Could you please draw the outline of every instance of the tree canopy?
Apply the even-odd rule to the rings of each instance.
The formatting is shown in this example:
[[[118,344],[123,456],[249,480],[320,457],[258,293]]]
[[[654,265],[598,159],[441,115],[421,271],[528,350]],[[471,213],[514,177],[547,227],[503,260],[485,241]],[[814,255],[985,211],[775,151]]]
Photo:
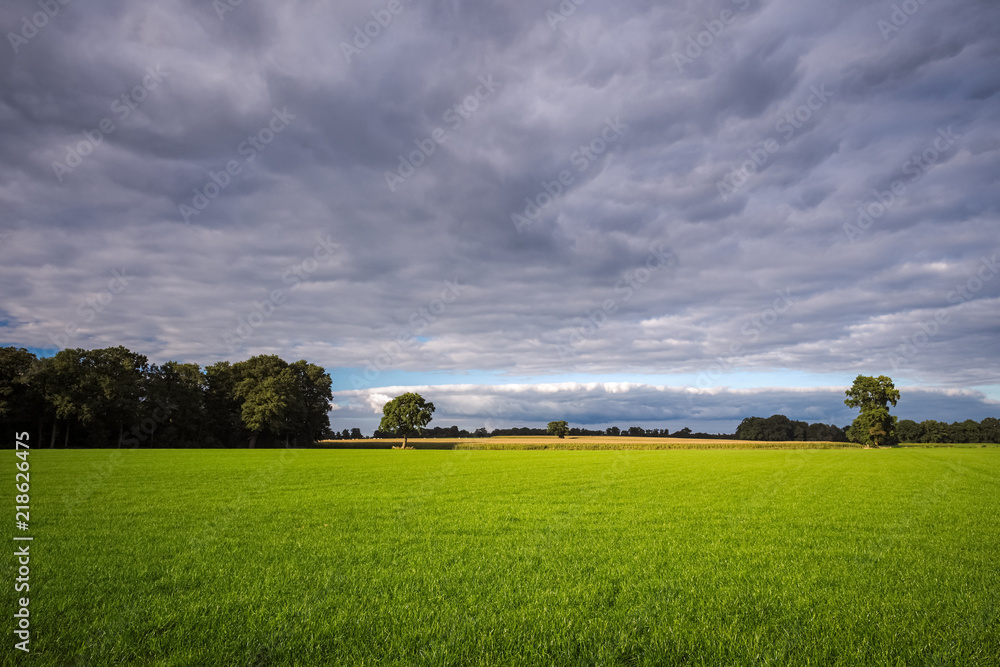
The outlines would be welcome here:
[[[197,364],[168,361],[161,365],[149,364],[146,357],[121,346],[94,350],[65,349],[48,358],[38,358],[25,348],[0,347],[0,425],[36,433],[40,446],[47,431],[49,447],[59,442],[64,446],[135,446],[170,447],[255,445],[259,439],[271,444],[318,440],[329,434],[328,406],[332,399],[330,378],[323,368],[302,360],[290,364],[275,356],[260,356],[236,363],[218,362],[202,370]]]
[[[569,427],[567,422],[563,420],[558,421],[552,421],[547,424],[547,434],[551,435],[555,435],[563,439],[569,432]]]
[[[866,448],[897,444],[896,428],[897,418],[889,413],[888,404],[895,406],[901,394],[895,388],[890,377],[884,376],[875,377],[858,375],[850,389],[845,392],[847,397],[844,402],[847,406],[860,408],[860,414],[855,419],[847,435],[851,441],[863,444]]]
[[[844,433],[838,426],[819,423],[808,424],[804,421],[794,421],[783,415],[777,414],[767,418],[753,417],[745,418],[736,429],[736,437],[741,440],[762,441],[830,441],[837,442],[846,440]]]
[[[426,402],[421,395],[413,392],[408,392],[396,397],[385,404],[379,430],[393,432],[403,438],[403,448],[407,447],[407,438],[412,433],[417,433],[431,421],[435,406],[430,402]]]

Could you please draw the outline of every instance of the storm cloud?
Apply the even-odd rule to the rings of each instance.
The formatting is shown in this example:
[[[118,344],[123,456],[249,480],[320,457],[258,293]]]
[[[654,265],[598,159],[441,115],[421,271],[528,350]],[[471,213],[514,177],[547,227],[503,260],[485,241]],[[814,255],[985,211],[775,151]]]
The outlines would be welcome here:
[[[857,374],[890,374],[925,411],[910,418],[981,418],[1000,398],[1000,279],[996,279],[1000,156],[1000,7],[993,1],[819,2],[709,0],[665,6],[652,2],[472,3],[382,0],[323,3],[181,2],[14,2],[0,9],[0,259],[2,343],[43,350],[123,344],[152,358],[204,363],[271,353],[324,365],[336,380],[335,427],[351,426],[370,392],[387,395],[401,373],[417,386],[441,386],[438,418],[485,422],[499,396],[511,397],[505,420],[654,421],[731,429],[742,417],[782,411],[796,419],[843,422],[842,389]],[[546,392],[572,374],[605,388]],[[615,376],[631,378],[628,392],[606,390]],[[448,387],[477,372],[492,380]],[[800,375],[818,378],[815,387],[797,387]],[[539,409],[539,395],[560,399]]]

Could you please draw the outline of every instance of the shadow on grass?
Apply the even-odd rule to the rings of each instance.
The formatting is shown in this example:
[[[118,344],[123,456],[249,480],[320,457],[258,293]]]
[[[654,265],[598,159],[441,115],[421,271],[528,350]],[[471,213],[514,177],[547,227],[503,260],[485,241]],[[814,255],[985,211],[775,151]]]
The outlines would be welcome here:
[[[357,441],[319,441],[308,448],[315,449],[356,450],[387,450],[401,448],[402,440],[361,440]],[[440,442],[417,442],[409,441],[406,449],[425,450],[456,450],[456,442],[444,440]]]

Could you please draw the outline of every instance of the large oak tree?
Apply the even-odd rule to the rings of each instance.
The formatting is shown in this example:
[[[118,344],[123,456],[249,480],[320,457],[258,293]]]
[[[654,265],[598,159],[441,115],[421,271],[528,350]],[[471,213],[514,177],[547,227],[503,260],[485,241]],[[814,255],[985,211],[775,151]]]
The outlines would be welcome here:
[[[385,404],[379,430],[393,432],[403,438],[403,449],[407,447],[407,438],[410,433],[417,433],[431,421],[435,407],[432,402],[427,402],[417,393],[409,392],[396,397]]]
[[[896,430],[897,418],[889,413],[888,405],[896,406],[900,393],[894,386],[891,378],[884,376],[875,377],[858,375],[850,389],[846,391],[845,405],[860,408],[860,413],[850,428],[849,440],[863,444],[866,448],[897,444]]]

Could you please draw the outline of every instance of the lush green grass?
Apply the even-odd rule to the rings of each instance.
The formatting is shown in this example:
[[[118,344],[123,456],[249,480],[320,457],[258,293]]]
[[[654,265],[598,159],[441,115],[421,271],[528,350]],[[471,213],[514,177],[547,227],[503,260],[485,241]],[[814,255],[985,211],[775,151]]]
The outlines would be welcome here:
[[[49,665],[996,665],[1000,657],[997,597],[1000,590],[1000,451],[995,449],[881,450],[531,452],[511,451],[32,451],[32,592],[33,654],[23,664]]]

